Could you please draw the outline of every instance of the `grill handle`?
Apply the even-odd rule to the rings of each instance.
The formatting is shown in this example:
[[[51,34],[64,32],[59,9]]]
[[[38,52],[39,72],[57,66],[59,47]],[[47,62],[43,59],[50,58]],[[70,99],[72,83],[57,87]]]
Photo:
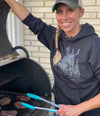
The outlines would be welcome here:
[[[27,50],[25,50],[27,49],[21,46],[17,46],[13,48],[13,51],[17,51],[15,50],[20,49],[24,51],[26,55],[26,58],[29,59],[29,54]]]

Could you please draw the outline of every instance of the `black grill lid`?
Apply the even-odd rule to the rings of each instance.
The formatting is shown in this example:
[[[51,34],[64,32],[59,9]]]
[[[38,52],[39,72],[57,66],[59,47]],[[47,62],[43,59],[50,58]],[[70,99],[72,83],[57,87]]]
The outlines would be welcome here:
[[[8,38],[6,30],[6,22],[8,13],[10,8],[7,3],[3,0],[0,0],[0,66],[7,64],[11,62],[13,62],[17,60],[22,59],[21,57],[17,57],[20,55],[14,50],[13,49],[13,48]]]
[[[15,52],[12,51],[12,47],[8,39],[6,29],[6,25],[7,15],[9,11],[10,8],[9,7],[6,3],[1,0],[0,1],[0,57],[4,56],[8,54],[12,54]]]

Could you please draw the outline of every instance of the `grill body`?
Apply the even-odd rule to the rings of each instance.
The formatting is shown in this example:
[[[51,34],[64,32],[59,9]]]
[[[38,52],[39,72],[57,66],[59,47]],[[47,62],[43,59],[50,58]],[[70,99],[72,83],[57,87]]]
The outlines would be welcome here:
[[[18,111],[18,116],[46,116],[48,112],[47,111],[35,110],[23,109],[19,108],[19,109],[14,106],[14,103],[18,101],[23,102],[23,100],[21,100],[17,99],[17,96],[25,96],[26,93],[33,93],[42,97],[48,100],[50,100],[51,96],[51,92],[50,83],[48,77],[48,76],[45,72],[43,68],[38,65],[37,63],[30,59],[25,58],[20,60],[6,65],[2,67],[0,67],[0,99],[4,98],[5,97],[10,97],[11,99],[11,103],[7,105],[2,106],[1,110],[6,110],[8,111],[13,110]],[[27,103],[32,104],[34,106],[43,107],[47,107],[47,108],[51,107],[47,104],[41,101],[32,99],[27,102]]]

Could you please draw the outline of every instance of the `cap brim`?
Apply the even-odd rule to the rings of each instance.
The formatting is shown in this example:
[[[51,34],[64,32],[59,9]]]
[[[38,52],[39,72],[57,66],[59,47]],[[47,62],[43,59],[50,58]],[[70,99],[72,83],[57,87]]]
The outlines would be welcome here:
[[[75,9],[79,7],[79,5],[71,2],[72,1],[61,1],[63,0],[56,2],[52,8],[52,12],[54,12],[59,4],[62,4],[60,3],[64,4],[73,9]]]

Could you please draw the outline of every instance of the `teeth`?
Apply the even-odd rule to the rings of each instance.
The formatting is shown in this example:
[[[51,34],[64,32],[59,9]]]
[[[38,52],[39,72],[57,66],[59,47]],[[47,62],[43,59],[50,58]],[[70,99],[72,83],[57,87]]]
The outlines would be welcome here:
[[[71,23],[63,23],[63,25],[67,25]]]

